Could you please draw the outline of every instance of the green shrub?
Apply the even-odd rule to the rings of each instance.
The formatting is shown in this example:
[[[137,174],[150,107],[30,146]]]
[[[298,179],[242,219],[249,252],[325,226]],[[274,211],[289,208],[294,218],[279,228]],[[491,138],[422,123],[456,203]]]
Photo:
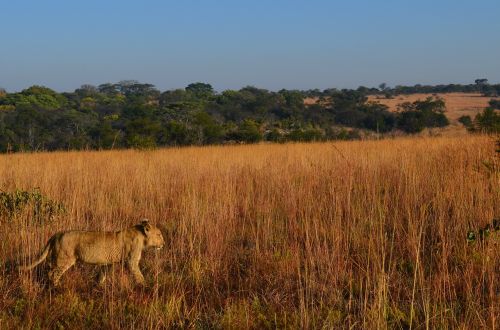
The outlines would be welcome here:
[[[10,220],[23,212],[29,212],[33,220],[39,223],[52,219],[54,216],[65,212],[66,210],[65,206],[61,203],[50,199],[43,195],[38,188],[35,188],[31,191],[16,190],[12,192],[8,192],[0,191],[0,222],[3,220]]]

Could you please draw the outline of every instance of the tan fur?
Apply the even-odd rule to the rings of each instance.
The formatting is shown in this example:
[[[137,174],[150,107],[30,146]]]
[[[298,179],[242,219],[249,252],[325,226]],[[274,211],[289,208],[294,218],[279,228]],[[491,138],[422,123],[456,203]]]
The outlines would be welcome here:
[[[144,278],[140,270],[139,265],[143,250],[149,248],[162,248],[164,244],[164,240],[160,230],[155,226],[150,224],[147,219],[130,228],[121,231],[115,232],[77,231],[68,231],[57,233],[51,237],[37,260],[29,266],[19,267],[22,270],[29,270],[35,267],[47,258],[50,264],[49,279],[53,285],[57,286],[63,273],[76,263],[77,261],[92,264],[101,265],[108,265],[119,262],[125,262],[135,281],[140,285],[144,285]],[[100,282],[103,282],[105,278],[105,273],[101,273]]]

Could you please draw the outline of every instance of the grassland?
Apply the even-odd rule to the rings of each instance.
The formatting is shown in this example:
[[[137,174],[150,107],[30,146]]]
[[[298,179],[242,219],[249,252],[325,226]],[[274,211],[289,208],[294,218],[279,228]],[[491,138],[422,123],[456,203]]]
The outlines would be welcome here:
[[[494,329],[499,327],[500,301],[499,271],[500,267],[499,239],[495,236],[469,243],[466,238],[467,231],[481,227],[500,215],[500,166],[492,137],[468,136],[457,138],[424,138],[330,143],[209,147],[143,151],[70,152],[0,155],[0,188],[5,191],[39,187],[43,194],[66,205],[67,212],[50,219],[35,220],[28,211],[9,218],[0,217],[0,261],[0,304],[0,328],[218,328],[343,328],[366,329],[395,328],[433,328]],[[95,268],[87,266],[76,267],[65,274],[61,290],[44,289],[42,266],[33,273],[21,274],[7,266],[10,261],[25,262],[41,248],[51,234],[62,229],[91,229],[116,230],[132,224],[146,216],[162,227],[168,245],[162,251],[145,254],[142,268],[149,286],[145,289],[135,289],[121,267],[116,267],[104,289],[95,286]]]
[[[488,106],[491,99],[500,99],[497,97],[485,97],[478,93],[440,93],[434,94],[416,93],[407,95],[397,95],[388,99],[382,95],[372,95],[368,96],[368,101],[383,104],[387,106],[389,111],[394,112],[399,111],[399,105],[406,102],[412,103],[418,100],[424,100],[429,97],[438,97],[444,100],[446,105],[446,110],[445,114],[450,122],[449,126],[442,128],[427,128],[418,135],[425,136],[462,136],[467,134],[467,129],[457,120],[462,116],[470,116],[473,120],[476,115],[482,112]],[[304,100],[304,104],[311,105],[319,103],[324,106],[329,104],[329,100],[321,100],[316,97],[309,97]]]
[[[414,102],[418,100],[424,100],[428,97],[436,96],[442,98],[446,104],[446,115],[452,124],[458,124],[458,119],[462,116],[469,116],[473,119],[478,113],[482,112],[492,98],[493,97],[485,97],[478,93],[450,93],[428,94],[420,94],[403,95],[398,95],[392,98],[388,98],[375,96],[370,96],[369,100],[387,105],[390,111],[398,111],[398,105],[405,102]]]

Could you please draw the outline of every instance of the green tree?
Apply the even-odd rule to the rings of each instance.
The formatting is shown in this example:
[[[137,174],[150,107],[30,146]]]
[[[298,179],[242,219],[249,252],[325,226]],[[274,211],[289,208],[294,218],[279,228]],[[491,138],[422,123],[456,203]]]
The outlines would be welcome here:
[[[397,126],[404,131],[408,133],[416,133],[421,131],[426,127],[443,127],[449,125],[449,122],[444,113],[446,109],[445,103],[443,99],[429,97],[425,101],[418,100],[412,103],[407,102],[398,106],[401,112],[398,117]]]
[[[80,97],[80,98],[91,97],[95,97],[99,92],[98,88],[95,86],[89,84],[85,84],[80,87],[81,88],[76,89],[74,93]]]
[[[165,124],[163,129],[160,133],[160,137],[159,140],[162,145],[172,145],[177,146],[188,145],[192,144],[196,142],[196,136],[192,130],[184,123],[175,120],[171,120]]]
[[[159,98],[160,104],[160,106],[164,107],[177,104],[194,101],[193,94],[186,91],[187,90],[181,89],[176,89],[174,90],[166,91],[161,94]]]
[[[388,87],[386,83],[381,83],[380,85],[379,83],[379,87],[378,85],[380,91],[383,92],[385,92]]]
[[[249,143],[254,143],[258,142],[262,139],[262,135],[260,131],[259,126],[256,122],[250,119],[246,119],[238,126],[237,130],[230,133],[228,138],[238,141]]]
[[[24,107],[28,106],[37,109],[43,109],[52,110],[59,109],[65,106],[69,102],[63,95],[59,94],[52,90],[46,87],[40,86],[33,86],[26,89],[19,93],[8,94],[1,99],[0,98],[0,103],[5,105],[24,106]]]
[[[98,149],[111,149],[116,147],[120,147],[122,143],[122,131],[112,128],[112,123],[108,120],[104,120],[91,129],[89,133],[93,141],[93,146]]]
[[[480,92],[485,96],[493,96],[495,93],[496,95],[495,88],[488,83],[488,79],[482,78],[480,79],[476,79],[475,82],[476,85],[479,92]]]
[[[115,89],[119,91],[122,94],[130,98],[157,98],[161,93],[156,89],[154,85],[146,83],[141,83],[135,80],[125,80],[119,82],[114,85]]]
[[[109,83],[105,83],[98,86],[98,91],[103,94],[108,95],[115,95],[119,93],[119,92],[116,87],[116,85]]]
[[[151,119],[146,117],[136,118],[128,122],[125,128],[125,139],[128,146],[135,148],[143,149],[152,148],[156,147],[159,135],[162,130],[160,123]]]
[[[188,85],[185,89],[187,91],[193,94],[196,98],[205,99],[209,98],[209,97],[214,95],[214,91],[211,85],[206,83],[196,82],[198,83],[192,83]]]
[[[223,129],[220,125],[216,123],[212,116],[207,113],[203,111],[199,111],[201,112],[196,113],[195,117],[194,122],[199,128],[199,144],[211,144],[221,142],[223,138],[224,134]]]
[[[398,127],[407,133],[416,133],[421,132],[424,128],[424,126],[421,113],[416,111],[405,111],[399,115],[398,120]]]

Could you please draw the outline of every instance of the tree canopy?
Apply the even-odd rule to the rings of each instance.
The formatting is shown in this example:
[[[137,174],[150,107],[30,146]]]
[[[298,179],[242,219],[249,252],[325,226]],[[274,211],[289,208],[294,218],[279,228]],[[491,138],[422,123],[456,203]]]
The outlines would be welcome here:
[[[385,105],[368,101],[368,94],[380,93],[380,89],[361,87],[356,90],[342,90],[334,89],[301,91],[284,89],[277,92],[250,86],[235,90],[216,92],[210,84],[201,82],[192,83],[183,88],[160,92],[154,85],[133,80],[114,83],[105,83],[97,86],[84,85],[69,93],[60,93],[43,86],[33,86],[16,93],[9,93],[0,88],[0,152],[12,151],[126,148],[152,148],[162,146],[194,145],[228,143],[252,143],[264,140],[276,142],[291,141],[311,141],[358,138],[363,135],[384,134],[399,130],[410,134],[419,132],[426,127],[442,127],[449,124],[444,112],[445,106],[443,99],[435,98],[402,104],[399,112],[390,112]],[[399,86],[392,89],[381,83],[384,93],[404,92],[413,89]],[[490,120],[491,114],[485,113],[486,119],[477,118],[476,123]],[[319,101],[311,104],[304,101],[312,96]],[[478,88],[476,84],[468,87],[460,85],[462,89]],[[498,107],[497,101],[492,101],[491,108]],[[433,91],[447,88],[434,86]],[[428,88],[420,85],[419,91]],[[496,90],[497,85],[487,85]]]

